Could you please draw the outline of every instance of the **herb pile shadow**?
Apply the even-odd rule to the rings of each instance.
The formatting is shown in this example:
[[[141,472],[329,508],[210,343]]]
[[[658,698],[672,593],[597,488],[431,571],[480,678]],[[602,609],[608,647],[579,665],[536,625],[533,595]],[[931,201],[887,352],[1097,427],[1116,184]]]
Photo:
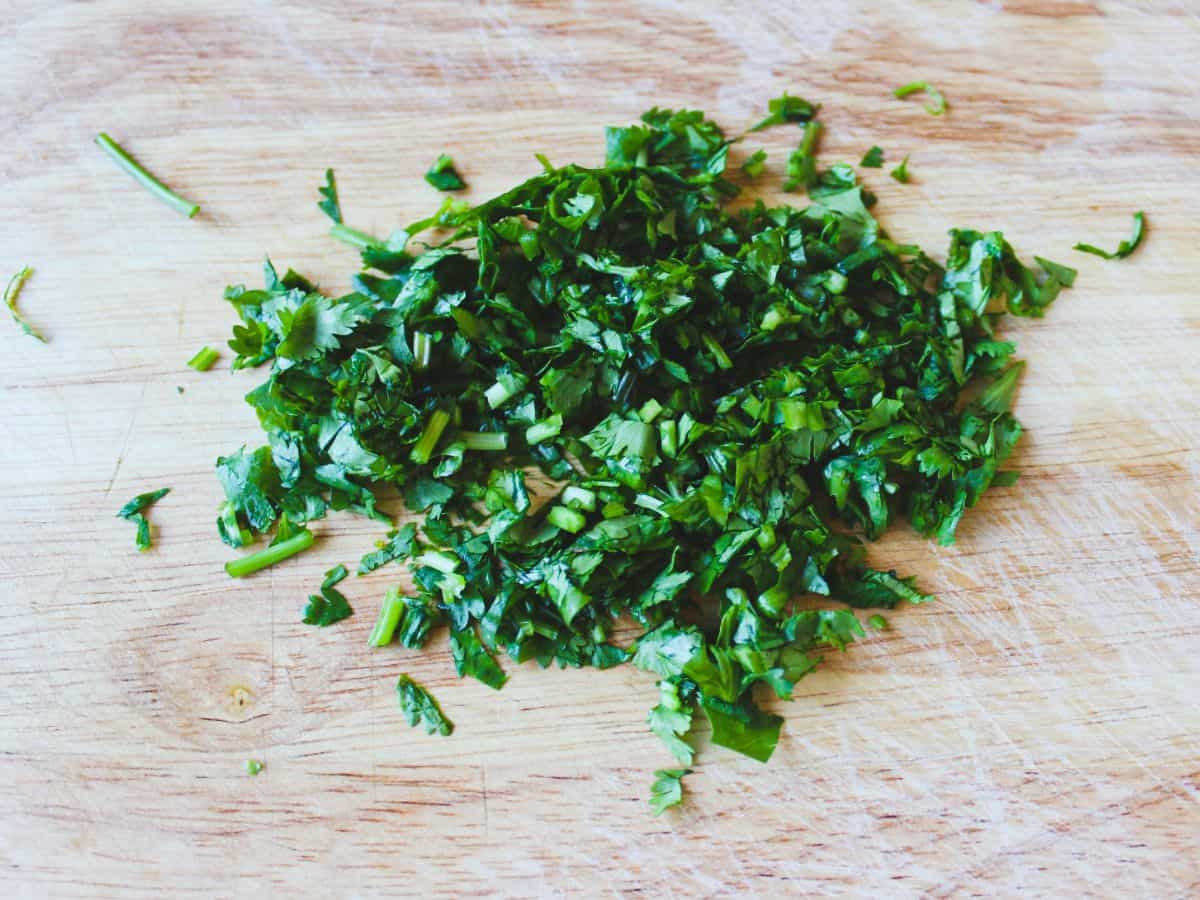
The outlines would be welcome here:
[[[273,529],[281,537],[240,574],[309,546],[304,523],[343,508],[381,519],[375,491],[393,485],[420,522],[398,528],[361,560],[360,572],[407,563],[413,588],[389,592],[370,643],[422,647],[435,627],[447,627],[455,669],[498,689],[507,678],[497,659],[604,668],[628,662],[658,676],[658,698],[648,722],[682,767],[693,763],[690,734],[698,711],[709,720],[713,742],[765,762],[776,748],[782,719],[758,706],[756,689],[787,698],[828,648],[842,649],[864,633],[854,610],[928,600],[911,579],[867,565],[862,539],[876,539],[897,518],[948,545],[963,514],[990,487],[1016,480],[1001,468],[1022,430],[1008,409],[1021,366],[992,330],[1004,313],[1038,317],[1075,272],[1044,260],[1040,276],[1022,264],[1000,233],[954,229],[944,268],[915,246],[891,241],[868,210],[874,199],[845,164],[808,173],[809,206],[727,208],[739,189],[724,176],[731,141],[700,112],[653,109],[634,126],[609,129],[604,167],[554,166],[477,207],[449,197],[436,215],[382,241],[349,229],[365,264],[345,297],[326,297],[302,276],[267,266],[264,289],[229,288],[226,295],[241,318],[230,343],[237,368],[270,365],[269,378],[249,394],[268,443],[218,460],[227,499],[217,520],[222,538],[236,548]],[[402,679],[399,691],[409,721],[448,735],[449,721],[421,687]],[[762,125],[798,124],[803,158],[809,160],[814,106],[785,95]],[[681,768],[658,773],[654,809],[679,801]],[[609,642],[619,617],[635,621],[643,633],[628,649]],[[414,234],[438,226],[451,229],[437,245],[415,245]],[[342,222],[331,174],[322,207]],[[549,502],[536,503],[534,477],[555,484]],[[814,594],[836,605],[814,610]]]

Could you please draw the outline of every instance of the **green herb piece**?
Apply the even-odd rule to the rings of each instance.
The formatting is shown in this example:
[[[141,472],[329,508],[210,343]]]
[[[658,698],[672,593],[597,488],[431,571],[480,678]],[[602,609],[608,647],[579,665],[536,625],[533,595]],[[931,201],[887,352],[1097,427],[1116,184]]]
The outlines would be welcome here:
[[[749,177],[756,178],[762,175],[766,168],[767,152],[761,148],[754,151],[745,161],[742,166],[743,172]]]
[[[1046,261],[1027,267],[1000,233],[953,228],[944,263],[885,234],[870,210],[874,201],[847,164],[816,171],[815,106],[781,98],[771,109],[774,122],[801,122],[804,143],[789,165],[788,182],[809,195],[797,206],[744,202],[726,170],[731,140],[700,111],[651,109],[634,123],[606,130],[602,166],[554,165],[476,206],[454,199],[382,240],[355,232],[363,263],[344,296],[324,295],[306,278],[265,265],[263,288],[232,287],[234,368],[259,367],[261,383],[246,395],[265,434],[261,442],[218,459],[220,538],[237,547],[274,531],[272,552],[312,536],[297,526],[343,510],[393,523],[379,511],[383,498],[400,497],[411,518],[358,561],[360,574],[400,562],[408,577],[384,596],[369,643],[419,648],[444,627],[457,674],[500,689],[509,663],[604,668],[630,663],[655,674],[658,684],[646,724],[682,767],[694,764],[693,726],[707,718],[715,744],[766,762],[781,740],[782,719],[759,706],[760,693],[787,699],[829,651],[844,651],[865,634],[873,613],[931,600],[910,575],[868,566],[866,546],[900,521],[944,545],[989,488],[1012,482],[1003,468],[1022,432],[1012,410],[1021,370],[1013,344],[1000,338],[1005,314],[1039,318],[1074,279],[1074,270]],[[309,618],[326,622],[344,608],[327,584]],[[628,650],[610,640],[617,622],[635,622],[639,634]],[[413,693],[405,707],[421,722],[422,697]]]
[[[187,365],[197,371],[202,372],[209,370],[219,358],[219,352],[207,346],[204,346],[187,363]]]
[[[225,571],[232,577],[238,578],[247,576],[284,560],[312,546],[314,537],[311,531],[304,529],[286,540],[257,552],[225,564]]]
[[[318,187],[319,194],[322,198],[317,205],[336,225],[343,225],[343,218],[340,206],[334,171],[331,167],[325,170],[325,185]]]
[[[302,619],[302,623],[321,627],[326,627],[351,616],[353,610],[346,597],[334,587],[336,580],[331,581],[328,575],[319,592],[309,596]]]
[[[691,773],[692,769],[665,769],[656,771],[649,802],[654,815],[661,815],[667,808],[680,804],[683,798],[682,778]]]
[[[896,98],[903,98],[917,92],[924,92],[929,100],[925,105],[926,111],[932,115],[942,115],[948,107],[945,98],[936,88],[924,81],[915,81],[895,89],[893,93]]]
[[[339,223],[331,227],[330,234],[333,238],[363,250],[377,249],[384,247],[384,242],[367,233]]]
[[[47,339],[38,331],[31,326],[19,313],[16,306],[18,297],[25,283],[34,271],[31,267],[25,266],[16,273],[9,281],[4,292],[3,299],[13,319],[23,332],[43,343],[47,343]]]
[[[201,207],[177,194],[152,175],[107,134],[101,132],[95,139],[96,144],[121,167],[158,198],[178,212],[190,218],[194,217]]]
[[[804,126],[803,135],[799,146],[789,157],[787,165],[787,178],[782,189],[787,192],[795,191],[802,186],[810,189],[817,181],[815,150],[822,125],[818,120],[810,120]]]
[[[860,163],[861,167],[877,168],[881,168],[884,161],[884,152],[881,147],[876,145],[871,147],[863,157]]]
[[[117,517],[133,522],[137,525],[136,544],[139,551],[146,551],[152,546],[151,525],[143,512],[171,491],[170,487],[139,494],[125,504],[117,513]]]
[[[263,762],[255,759],[248,759],[245,764],[246,770],[249,775],[254,776],[258,775],[263,769],[265,766]]]
[[[885,617],[879,614],[873,614],[868,619],[868,625],[875,630],[887,630],[889,626]]]
[[[444,714],[434,698],[422,687],[407,675],[402,675],[397,682],[397,692],[401,710],[408,724],[415,727],[421,725],[429,735],[436,733],[447,737],[454,731],[454,725]]]
[[[1078,243],[1073,246],[1075,250],[1099,256],[1107,260],[1118,259],[1124,259],[1134,252],[1140,244],[1144,235],[1145,217],[1143,212],[1139,211],[1133,215],[1133,225],[1131,237],[1127,240],[1122,240],[1118,246],[1117,250],[1111,253],[1102,249],[1086,243]]]
[[[908,183],[910,179],[908,171],[909,154],[905,156],[901,163],[891,170],[890,175],[897,181],[903,183]]]
[[[768,116],[748,130],[754,132],[788,122],[805,123],[814,117],[818,108],[802,98],[788,95],[786,92],[779,97],[768,101]]]
[[[434,163],[425,174],[425,180],[436,189],[442,191],[458,191],[466,188],[466,184],[455,168],[452,158],[446,154],[440,154]]]

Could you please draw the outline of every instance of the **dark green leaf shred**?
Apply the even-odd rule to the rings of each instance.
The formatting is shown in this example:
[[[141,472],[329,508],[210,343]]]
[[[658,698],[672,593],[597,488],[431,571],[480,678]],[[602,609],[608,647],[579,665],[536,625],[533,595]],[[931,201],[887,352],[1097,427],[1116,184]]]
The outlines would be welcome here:
[[[1118,259],[1124,259],[1133,253],[1141,243],[1143,237],[1145,224],[1144,212],[1140,211],[1133,215],[1133,226],[1131,236],[1128,240],[1122,240],[1115,251],[1110,252],[1086,243],[1078,243],[1073,246],[1075,250],[1099,256],[1107,260]]]

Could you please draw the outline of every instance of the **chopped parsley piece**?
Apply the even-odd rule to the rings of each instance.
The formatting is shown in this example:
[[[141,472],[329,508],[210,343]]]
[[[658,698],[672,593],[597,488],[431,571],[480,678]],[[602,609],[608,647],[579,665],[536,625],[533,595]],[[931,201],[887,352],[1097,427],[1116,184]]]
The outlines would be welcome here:
[[[664,769],[655,772],[655,780],[652,785],[649,802],[654,815],[661,815],[667,808],[680,804],[683,798],[682,778],[691,773],[692,769]]]
[[[802,138],[799,146],[789,157],[787,165],[787,178],[782,189],[788,192],[794,191],[801,187],[810,188],[816,183],[817,177],[815,151],[818,138],[822,127],[820,122],[814,119],[805,123]]]
[[[3,300],[12,318],[25,334],[30,336],[43,343],[47,343],[47,339],[24,319],[17,309],[17,300],[25,283],[34,271],[31,267],[25,266],[16,273],[9,281],[4,292]]]
[[[133,522],[137,525],[136,540],[136,545],[139,551],[147,551],[152,544],[150,523],[143,512],[171,491],[170,487],[139,494],[125,504],[117,513],[117,517]]]
[[[802,98],[788,95],[786,92],[779,97],[768,101],[768,116],[749,129],[750,132],[756,132],[773,126],[790,122],[797,123],[806,123],[814,117],[818,108]]]
[[[908,183],[910,179],[908,168],[909,155],[906,155],[900,164],[891,170],[890,175],[897,181],[903,183]]]
[[[397,691],[400,707],[405,719],[410,726],[423,726],[427,734],[439,734],[447,737],[454,731],[453,723],[446,717],[433,697],[422,687],[407,675],[402,675],[397,682]]]
[[[219,352],[207,346],[204,346],[187,363],[187,365],[197,371],[202,372],[209,370],[219,358]]]
[[[441,154],[425,174],[425,180],[436,189],[442,191],[456,191],[466,189],[466,184],[457,171],[452,158],[446,154]]]
[[[325,172],[326,184],[317,188],[322,198],[317,205],[336,225],[343,225],[343,218],[339,200],[334,171],[332,168],[327,168]]]
[[[180,196],[152,175],[107,134],[102,132],[94,139],[98,146],[124,170],[153,194],[169,206],[189,218],[193,217],[199,212],[200,206]]]
[[[1131,237],[1127,240],[1122,240],[1115,252],[1110,252],[1086,243],[1078,243],[1073,246],[1075,250],[1099,256],[1107,260],[1118,259],[1124,259],[1134,252],[1140,244],[1144,235],[1145,217],[1143,212],[1139,211],[1133,215],[1133,227]]]
[[[264,763],[255,759],[248,759],[245,764],[246,771],[249,775],[254,776],[258,775],[265,767]]]
[[[745,161],[742,166],[743,173],[752,178],[756,178],[762,175],[765,170],[767,153],[761,148],[754,151]]]
[[[884,161],[884,152],[881,147],[876,145],[871,147],[863,157],[860,163],[861,167],[876,168],[881,168]]]
[[[915,81],[895,89],[893,93],[896,98],[904,98],[914,93],[924,92],[929,101],[925,105],[925,110],[932,115],[942,115],[946,110],[948,105],[944,97],[938,89],[924,81]]]

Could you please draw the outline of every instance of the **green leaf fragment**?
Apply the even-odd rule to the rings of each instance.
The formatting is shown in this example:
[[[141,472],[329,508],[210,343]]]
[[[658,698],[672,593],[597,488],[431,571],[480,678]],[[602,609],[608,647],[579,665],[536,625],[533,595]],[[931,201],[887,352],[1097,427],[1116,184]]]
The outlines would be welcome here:
[[[439,734],[447,737],[454,731],[453,723],[446,717],[433,697],[422,687],[407,675],[401,675],[397,685],[398,700],[405,719],[410,726],[422,726],[427,734]]]
[[[932,115],[942,115],[948,107],[945,98],[935,87],[924,81],[915,81],[897,88],[893,92],[894,96],[901,99],[913,93],[924,92],[929,100],[925,105],[926,111]]]
[[[651,787],[651,794],[649,802],[654,815],[661,815],[667,808],[680,804],[683,798],[682,778],[691,773],[692,769],[665,769],[655,771],[655,779]]]
[[[1073,246],[1075,250],[1099,256],[1107,260],[1118,259],[1124,259],[1133,253],[1141,243],[1144,234],[1145,222],[1145,214],[1140,211],[1133,215],[1133,227],[1130,239],[1121,241],[1116,251],[1110,252],[1086,243],[1078,243]]]
[[[9,281],[6,286],[3,297],[4,302],[9,311],[12,318],[25,334],[30,336],[43,343],[47,343],[47,339],[38,331],[17,311],[17,300],[25,283],[34,271],[30,266],[24,266]]]

